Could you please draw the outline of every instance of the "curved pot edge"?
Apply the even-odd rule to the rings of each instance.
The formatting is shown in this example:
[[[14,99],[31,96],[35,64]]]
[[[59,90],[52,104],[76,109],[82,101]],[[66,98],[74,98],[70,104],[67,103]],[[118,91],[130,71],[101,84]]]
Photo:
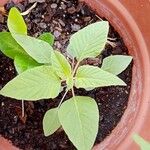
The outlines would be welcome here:
[[[11,142],[12,141],[9,141],[4,138],[0,136],[0,150],[19,150],[19,149],[13,146]]]

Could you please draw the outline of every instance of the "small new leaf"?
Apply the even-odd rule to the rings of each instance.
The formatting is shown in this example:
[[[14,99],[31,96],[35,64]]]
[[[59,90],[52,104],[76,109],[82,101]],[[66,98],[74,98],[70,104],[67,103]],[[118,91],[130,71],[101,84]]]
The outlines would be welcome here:
[[[113,74],[117,75],[124,71],[128,66],[131,62],[132,61],[132,57],[131,56],[119,55],[113,55],[115,56],[110,56],[105,58],[103,61],[101,69],[102,69]]]
[[[46,112],[43,119],[43,125],[44,135],[47,136],[51,135],[52,134],[59,129],[61,125],[59,121],[58,114],[58,108],[53,108],[55,109],[51,109]]]
[[[68,53],[72,56],[77,58],[78,61],[80,61],[84,59],[85,58],[91,57],[95,57],[99,55],[102,51],[104,48],[107,41],[107,38],[109,29],[109,25],[107,21],[99,21],[101,22],[94,23],[84,28],[77,32],[71,37],[69,45],[67,49]]]
[[[21,15],[18,9],[14,7],[9,11],[8,19],[7,23],[9,30],[11,33],[24,34],[26,35],[27,33],[27,27],[22,16]]]
[[[51,61],[52,59],[52,65],[58,76],[62,79],[66,79],[71,76],[71,67],[68,61],[60,52],[56,51],[55,50],[52,54]]]
[[[44,41],[48,43],[52,46],[53,46],[54,42],[54,37],[51,33],[47,32],[49,33],[44,33],[42,34],[38,37],[39,39]]]
[[[44,99],[55,98],[59,93],[61,85],[61,83],[59,79],[55,74],[52,67],[50,66],[39,66],[41,67],[36,67],[28,70],[22,73],[6,84],[6,86],[4,86],[0,92],[1,95],[13,98],[19,100],[29,100],[36,101],[42,99]]]
[[[14,64],[16,69],[18,73],[19,74],[27,70],[28,69],[30,69],[41,65],[38,63],[29,56],[16,56],[14,60]]]
[[[21,56],[28,55],[26,53],[21,46],[17,43],[9,32],[0,32],[0,49],[4,54],[10,58],[14,59],[16,55],[20,56],[21,54]]]
[[[13,34],[13,36],[14,38],[21,47],[35,60],[39,63],[43,63],[46,64],[51,63],[51,54],[53,50],[53,49],[47,42],[37,39],[36,38],[24,35],[17,34]]]
[[[82,66],[80,66],[77,71],[75,79],[75,86],[78,88],[86,88],[84,89],[88,88],[99,87],[112,86],[116,85],[125,86],[126,84],[119,78],[117,76],[105,71],[104,71],[101,69],[97,67],[86,65]]]
[[[91,149],[93,145],[98,131],[99,117],[99,113],[97,105],[94,99],[90,98],[91,97],[76,96],[64,102],[61,106],[58,113],[60,122],[64,130],[68,136],[71,141],[75,146],[78,150],[91,150]]]
[[[150,150],[150,143],[145,140],[140,136],[136,134],[134,134],[133,137],[134,141],[140,146],[141,150]]]

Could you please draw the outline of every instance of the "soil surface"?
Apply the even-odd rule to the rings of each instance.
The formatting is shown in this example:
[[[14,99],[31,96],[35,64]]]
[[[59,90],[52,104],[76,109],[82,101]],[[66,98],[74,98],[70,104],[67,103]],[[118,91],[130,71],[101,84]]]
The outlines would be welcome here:
[[[0,96],[0,134],[6,138],[12,141],[14,145],[24,150],[74,150],[74,147],[64,132],[61,129],[51,136],[47,137],[44,136],[42,126],[42,119],[46,111],[49,109],[57,106],[63,94],[63,92],[54,100],[43,100],[36,102],[25,102],[25,116],[23,119],[21,116],[21,103],[22,102]],[[84,3],[80,3],[76,0],[38,0],[39,2],[35,8],[25,17],[28,27],[30,35],[37,37],[44,32],[52,32],[55,36],[55,42],[54,47],[60,49],[61,52],[65,54],[68,41],[70,35],[87,25],[101,19],[94,14]],[[75,91],[76,95],[84,95],[89,96],[96,99],[99,107],[100,113],[100,117],[99,130],[95,144],[100,142],[104,140],[111,132],[116,126],[120,120],[127,106],[130,89],[131,80],[132,74],[132,64],[123,72],[118,76],[127,83],[127,87],[118,87],[120,86],[112,87],[98,88],[89,92],[81,89]],[[104,58],[110,55],[120,54],[127,55],[128,51],[121,38],[115,31],[111,26],[109,34],[109,38],[111,38],[113,45],[107,44],[101,56],[97,58],[93,59],[88,59],[83,62],[85,63],[100,66],[103,59]],[[14,68],[13,61],[6,57],[0,53],[0,88],[2,87],[9,81],[17,75]],[[32,5],[35,0],[30,0],[16,5],[22,12],[28,9]],[[7,29],[6,22],[7,18],[0,14],[0,31],[6,31]],[[15,5],[12,3],[8,3],[5,7],[7,11]],[[71,95],[69,92],[65,99],[68,99]]]

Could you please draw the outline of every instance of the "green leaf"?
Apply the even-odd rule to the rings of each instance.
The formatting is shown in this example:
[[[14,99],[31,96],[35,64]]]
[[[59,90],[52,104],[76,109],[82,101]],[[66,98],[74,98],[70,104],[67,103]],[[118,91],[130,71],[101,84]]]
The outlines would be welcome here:
[[[104,48],[107,41],[107,38],[109,29],[109,25],[107,21],[101,21],[92,24],[82,29],[73,35],[70,40],[70,43],[67,49],[68,53],[72,56],[77,58],[78,61],[80,61],[84,59],[85,58],[91,57],[95,57],[99,55],[102,51]]]
[[[101,87],[117,85],[125,86],[126,84],[119,78],[117,76],[105,71],[104,71],[101,69],[97,67],[86,65],[79,67],[76,74],[75,81],[75,86],[78,88],[83,88],[87,89],[85,88]]]
[[[59,119],[62,126],[64,130],[73,144],[75,145],[78,150],[91,150],[92,147],[94,143],[96,136],[98,132],[99,117],[99,113],[97,105],[94,99],[90,98],[91,97],[76,96],[64,102],[61,106],[58,113]]]
[[[68,61],[60,52],[56,51],[55,50],[52,54],[52,58],[51,56],[52,62],[52,67],[53,65],[55,72],[56,70],[57,75],[63,79],[67,79],[66,78],[71,76],[71,67]]]
[[[54,43],[54,37],[51,33],[47,32],[48,33],[44,33],[42,34],[38,37],[39,39],[44,41],[48,43],[49,43],[52,47]]]
[[[41,67],[36,67],[28,70],[22,73],[6,84],[6,85],[0,92],[1,95],[13,98],[20,100],[30,100],[34,101],[38,100],[43,99],[55,98],[59,93],[61,85],[61,83],[59,79],[55,74],[52,67],[50,66],[39,66]]]
[[[11,8],[10,12],[9,12],[7,24],[10,32],[12,33],[23,34],[27,34],[27,27],[22,16],[21,15],[18,9],[14,7],[12,8]]]
[[[69,76],[66,80],[67,90],[69,90],[73,88],[74,84],[74,80],[72,76],[70,78]]]
[[[105,58],[103,61],[103,63],[101,69],[102,69],[113,74],[117,75],[124,71],[128,66],[131,62],[132,61],[132,57],[131,56],[119,55],[113,55],[115,56],[110,56]]]
[[[59,129],[61,125],[59,121],[58,114],[58,109],[56,108],[52,109],[51,109],[46,112],[43,119],[43,125],[44,135],[47,136],[51,135],[52,134],[56,131],[58,130],[58,127]]]
[[[50,63],[51,63],[51,53],[53,50],[53,48],[46,42],[32,37],[24,35],[14,34],[13,35],[14,38],[21,47],[35,60],[39,63],[45,63],[43,64]]]
[[[14,60],[14,64],[16,69],[18,73],[19,74],[27,70],[28,69],[30,69],[41,65],[38,63],[29,56],[16,56]]]
[[[13,59],[14,59],[16,55],[27,55],[25,51],[23,49],[14,39],[9,32],[0,32],[0,50],[7,56]]]
[[[134,141],[140,146],[141,150],[150,150],[150,143],[144,140],[143,138],[136,134],[134,134],[133,137]]]

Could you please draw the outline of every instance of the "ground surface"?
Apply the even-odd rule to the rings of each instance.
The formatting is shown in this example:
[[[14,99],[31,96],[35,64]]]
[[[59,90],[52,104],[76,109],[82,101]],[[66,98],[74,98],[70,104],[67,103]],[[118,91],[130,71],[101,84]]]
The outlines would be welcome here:
[[[44,137],[42,127],[42,119],[46,111],[51,108],[57,106],[63,94],[63,92],[54,100],[42,100],[38,102],[25,102],[25,110],[26,118],[21,118],[21,102],[0,96],[0,134],[6,138],[11,140],[13,144],[19,147],[24,150],[71,150],[75,149],[71,142],[68,139],[64,132],[61,130],[49,137]],[[68,0],[47,0],[46,3],[38,3],[37,7],[28,15],[25,18],[28,25],[29,34],[36,37],[43,32],[49,31],[53,33],[56,39],[54,47],[60,49],[62,53],[66,54],[65,51],[70,35],[87,25],[100,19],[85,5],[74,0],[66,1]],[[96,143],[101,142],[104,138],[110,134],[120,120],[127,106],[128,98],[130,89],[131,77],[131,64],[119,77],[127,83],[127,87],[112,87],[98,88],[92,91],[88,92],[82,89],[76,91],[76,95],[83,95],[90,96],[95,98],[98,104],[100,112],[100,118],[99,131],[97,136]],[[116,46],[114,47],[107,45],[103,53],[99,58],[93,59],[88,59],[83,63],[86,63],[100,66],[103,58],[108,56],[112,54],[128,54],[127,49],[119,35],[118,35],[111,26],[110,30],[109,37],[114,38]],[[16,75],[13,64],[13,61],[6,57],[0,53],[0,87],[2,87],[10,80]],[[4,31],[7,30],[6,21],[6,17],[0,16],[0,31]],[[23,12],[33,4],[26,2],[16,5]],[[13,2],[6,5],[6,9],[9,10],[13,6]],[[72,94],[69,93],[66,97],[67,100]],[[33,0],[28,0],[31,2]]]

